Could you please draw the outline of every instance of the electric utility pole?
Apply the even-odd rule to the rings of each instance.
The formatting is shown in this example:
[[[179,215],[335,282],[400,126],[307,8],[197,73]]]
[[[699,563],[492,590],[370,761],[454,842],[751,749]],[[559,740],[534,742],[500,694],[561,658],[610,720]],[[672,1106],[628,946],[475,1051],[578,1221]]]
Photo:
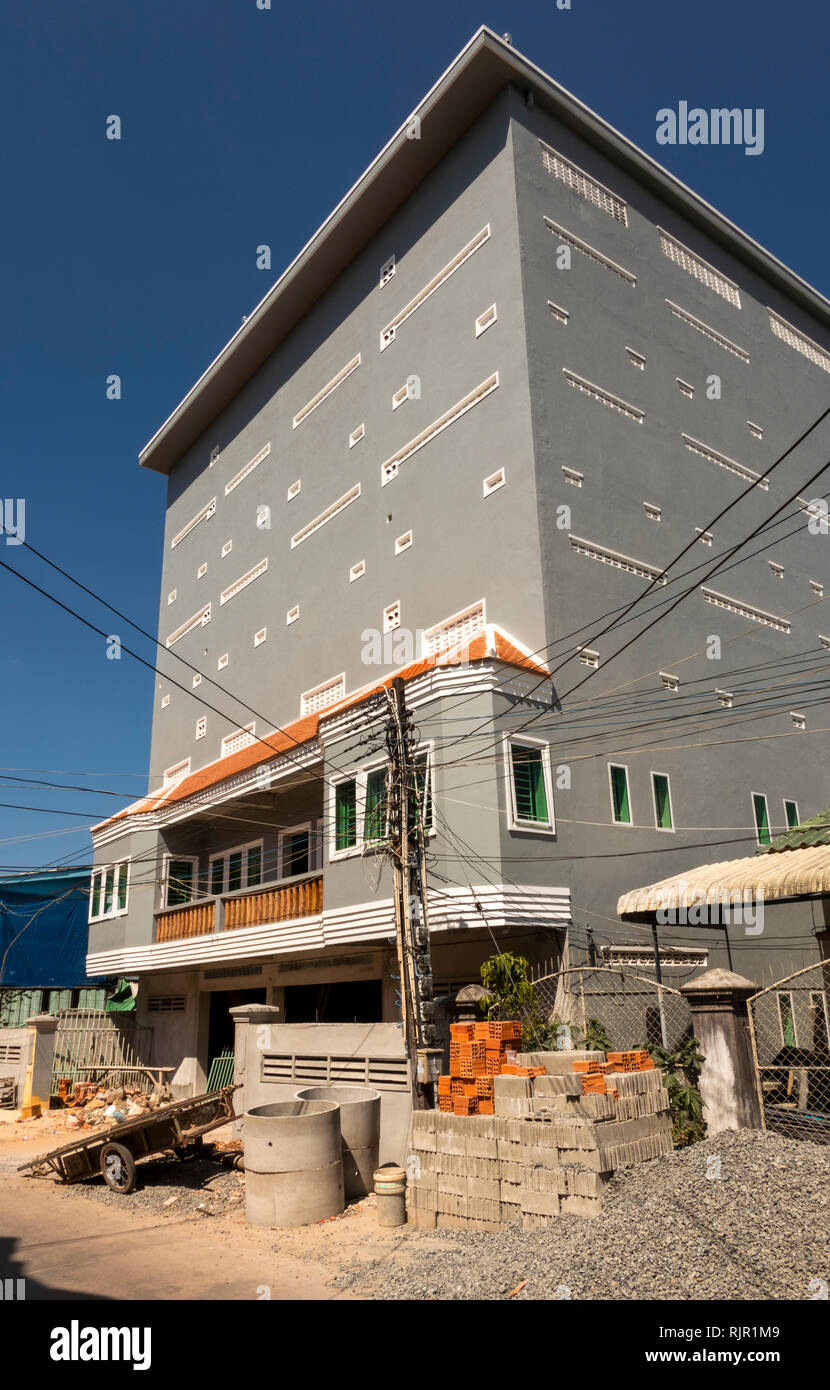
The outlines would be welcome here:
[[[433,987],[427,903],[423,803],[428,793],[426,780],[421,798],[414,756],[414,733],[412,717],[406,707],[404,681],[399,677],[394,680],[389,693],[390,713],[386,736],[389,759],[387,786],[390,853],[393,861],[397,952],[400,974],[402,1026],[406,1052],[410,1063],[414,1108],[424,1108],[434,1103],[434,1081],[439,1069],[440,1049],[435,1048]]]

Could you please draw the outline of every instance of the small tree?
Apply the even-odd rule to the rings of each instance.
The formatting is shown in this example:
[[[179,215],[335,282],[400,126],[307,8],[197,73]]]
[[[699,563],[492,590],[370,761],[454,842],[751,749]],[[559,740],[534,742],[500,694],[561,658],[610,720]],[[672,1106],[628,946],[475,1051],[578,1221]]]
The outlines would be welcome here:
[[[480,968],[481,982],[488,993],[478,1002],[487,1019],[520,1019],[523,1024],[523,1041],[527,1050],[546,1050],[555,1048],[556,1024],[554,1020],[548,1021],[540,1014],[534,1001],[533,986],[528,977],[529,963],[525,957],[511,953],[500,953],[484,961]]]

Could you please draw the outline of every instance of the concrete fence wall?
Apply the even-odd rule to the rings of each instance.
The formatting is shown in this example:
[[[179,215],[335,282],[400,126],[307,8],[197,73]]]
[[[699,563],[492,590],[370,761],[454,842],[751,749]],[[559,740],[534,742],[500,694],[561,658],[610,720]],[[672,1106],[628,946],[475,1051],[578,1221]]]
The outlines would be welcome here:
[[[241,1086],[234,1099],[236,1114],[277,1101],[294,1099],[298,1090],[311,1086],[344,1085],[369,1086],[381,1093],[380,1163],[404,1161],[411,1111],[411,1091],[408,1065],[400,1031],[392,1024],[280,1024],[281,1011],[273,1006],[254,1004],[231,1009],[235,1024],[235,1083]],[[241,1119],[234,1129],[242,1134]]]

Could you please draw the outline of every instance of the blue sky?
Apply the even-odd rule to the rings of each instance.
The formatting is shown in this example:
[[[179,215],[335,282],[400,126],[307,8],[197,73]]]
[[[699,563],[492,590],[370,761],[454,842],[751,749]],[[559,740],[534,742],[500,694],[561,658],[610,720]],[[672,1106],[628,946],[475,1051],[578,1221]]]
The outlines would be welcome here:
[[[572,0],[569,11],[548,3],[386,5],[314,3],[258,9],[256,0],[145,0],[133,7],[94,0],[42,0],[37,6],[6,8],[0,69],[4,213],[0,227],[4,280],[0,383],[0,497],[26,498],[26,541],[151,631],[157,622],[165,480],[136,466],[138,450],[480,24],[512,34],[514,45],[826,294],[830,294],[826,239],[829,15],[819,0],[784,7],[769,0],[702,0],[682,10],[662,0]],[[153,675],[128,657],[106,660],[105,641],[1,568],[0,801],[44,810],[0,809],[0,866],[33,865],[90,857],[87,825],[145,790],[149,755]],[[766,149],[758,158],[729,147],[656,145],[656,112],[684,100],[699,106],[764,108]],[[25,550],[0,542],[0,558],[152,661],[153,647]],[[272,247],[273,272],[256,269],[256,246]],[[106,140],[106,119],[121,116],[122,140]],[[122,399],[106,399],[106,378],[122,377]],[[73,785],[63,791],[15,781],[22,777]]]

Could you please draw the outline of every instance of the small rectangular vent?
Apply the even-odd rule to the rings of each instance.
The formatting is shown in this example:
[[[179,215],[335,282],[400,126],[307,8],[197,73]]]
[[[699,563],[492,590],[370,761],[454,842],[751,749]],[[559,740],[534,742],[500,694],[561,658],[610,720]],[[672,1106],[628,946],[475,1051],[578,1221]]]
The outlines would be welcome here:
[[[707,262],[662,229],[658,228],[661,249],[667,257],[707,287],[740,309],[741,303],[738,286]]]

